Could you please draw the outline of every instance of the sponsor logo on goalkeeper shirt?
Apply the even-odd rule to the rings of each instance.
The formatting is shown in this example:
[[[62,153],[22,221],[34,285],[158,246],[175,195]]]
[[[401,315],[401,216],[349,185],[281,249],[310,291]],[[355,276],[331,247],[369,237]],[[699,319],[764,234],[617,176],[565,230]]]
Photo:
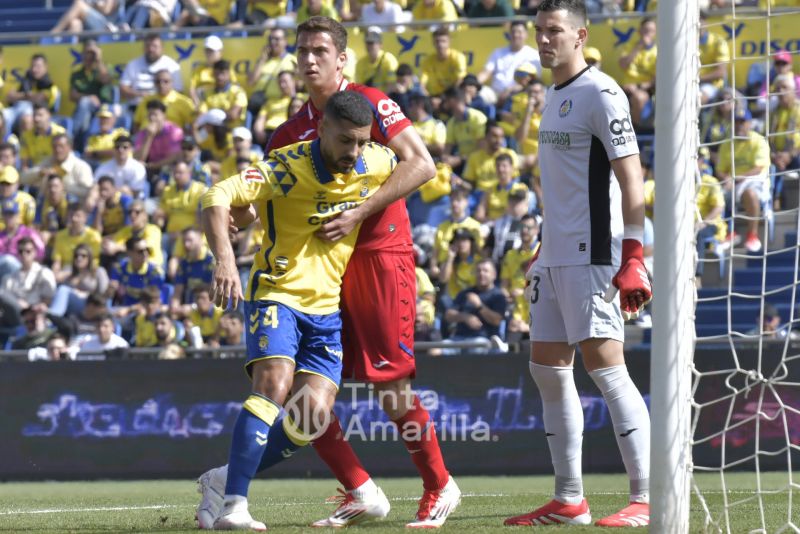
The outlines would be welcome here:
[[[554,148],[560,150],[567,150],[571,147],[570,136],[568,132],[564,132],[548,130],[540,130],[539,135],[539,141],[540,145],[553,145]]]

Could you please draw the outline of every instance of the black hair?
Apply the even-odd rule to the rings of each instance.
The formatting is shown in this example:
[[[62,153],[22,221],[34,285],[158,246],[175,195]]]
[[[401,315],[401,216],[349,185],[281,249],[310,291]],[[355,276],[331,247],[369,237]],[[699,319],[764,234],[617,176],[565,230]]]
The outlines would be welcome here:
[[[340,91],[331,96],[326,104],[324,111],[324,116],[329,117],[335,120],[346,120],[359,127],[370,126],[374,119],[373,109],[371,105],[364,96],[354,91]]]
[[[586,6],[584,0],[543,0],[536,10],[540,12],[551,12],[561,10],[566,10],[569,14],[578,18],[581,22],[581,24],[586,24],[587,16]]]

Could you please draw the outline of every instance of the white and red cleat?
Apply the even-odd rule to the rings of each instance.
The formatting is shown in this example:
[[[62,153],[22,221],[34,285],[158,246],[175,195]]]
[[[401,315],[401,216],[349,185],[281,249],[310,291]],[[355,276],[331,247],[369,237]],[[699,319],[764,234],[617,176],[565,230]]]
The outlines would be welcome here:
[[[407,528],[438,528],[442,526],[448,517],[460,504],[461,491],[451,476],[445,487],[437,491],[424,491],[423,495],[419,502],[419,507],[415,520],[406,525]]]
[[[563,503],[554,499],[548,503],[530,513],[509,518],[504,521],[504,525],[509,526],[540,526],[564,524],[571,525],[587,525],[591,524],[591,516],[588,503],[584,498],[580,504],[575,505]]]
[[[339,502],[339,505],[332,515],[327,518],[316,521],[310,525],[314,527],[344,528],[368,520],[385,518],[390,510],[390,504],[384,493],[379,487],[375,487],[376,491],[368,496],[357,496],[354,491],[345,492],[340,489],[341,496],[334,497],[335,502]]]
[[[634,502],[616,513],[598,520],[594,525],[604,527],[644,527],[648,526],[650,522],[649,507],[649,503],[640,503]]]

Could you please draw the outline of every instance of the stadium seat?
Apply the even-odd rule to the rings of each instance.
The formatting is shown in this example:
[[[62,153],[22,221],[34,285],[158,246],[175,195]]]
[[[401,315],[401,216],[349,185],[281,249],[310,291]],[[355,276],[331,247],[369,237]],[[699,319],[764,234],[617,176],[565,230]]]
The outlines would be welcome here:
[[[134,42],[136,38],[135,34],[131,33],[109,33],[100,35],[96,38],[99,44],[118,42]]]
[[[39,41],[39,45],[54,45],[63,44],[74,45],[78,43],[78,37],[75,35],[47,35],[40,38]]]
[[[161,286],[161,298],[162,304],[168,305],[171,301],[174,294],[174,285],[166,283]]]
[[[73,120],[71,117],[60,115],[52,115],[52,121],[61,126],[73,137]]]

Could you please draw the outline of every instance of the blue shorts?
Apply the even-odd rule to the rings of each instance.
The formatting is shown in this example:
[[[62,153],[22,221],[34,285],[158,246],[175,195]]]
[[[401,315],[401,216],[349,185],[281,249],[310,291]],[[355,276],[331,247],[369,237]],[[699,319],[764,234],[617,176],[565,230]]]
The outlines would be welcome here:
[[[341,320],[339,311],[323,315],[307,314],[293,309],[283,304],[272,301],[245,302],[247,355],[246,370],[251,375],[251,366],[254,362],[271,358],[283,358],[291,360],[295,363],[295,372],[305,372],[320,375],[330,380],[338,387],[341,380],[342,368]]]

